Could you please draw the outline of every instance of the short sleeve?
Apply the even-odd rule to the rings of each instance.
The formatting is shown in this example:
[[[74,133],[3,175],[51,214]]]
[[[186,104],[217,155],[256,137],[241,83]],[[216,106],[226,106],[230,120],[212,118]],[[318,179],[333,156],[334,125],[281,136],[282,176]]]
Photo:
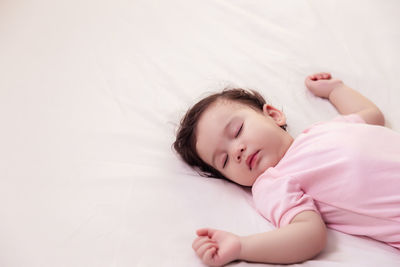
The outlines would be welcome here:
[[[367,123],[362,119],[360,115],[353,113],[354,114],[342,115],[336,116],[332,121],[336,122],[340,122],[357,123],[365,123],[363,124]]]
[[[319,213],[316,207],[315,207],[313,199],[302,191],[296,180],[290,177],[272,177],[266,172],[258,178],[253,186],[252,190],[254,203],[259,213],[268,220],[276,227],[281,227],[289,224],[294,217],[301,212],[311,210]]]

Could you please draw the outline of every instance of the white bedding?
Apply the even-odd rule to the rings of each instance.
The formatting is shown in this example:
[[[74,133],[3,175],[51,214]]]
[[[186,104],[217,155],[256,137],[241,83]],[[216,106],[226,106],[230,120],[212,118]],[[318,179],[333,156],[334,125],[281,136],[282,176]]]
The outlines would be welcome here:
[[[190,247],[197,228],[205,226],[223,229],[244,235],[273,229],[253,208],[249,190],[221,180],[202,178],[180,161],[171,148],[177,124],[187,108],[209,92],[232,86],[258,89],[274,105],[283,109],[288,117],[289,132],[296,136],[303,128],[316,121],[329,119],[336,115],[335,109],[327,102],[311,95],[302,83],[306,75],[319,71],[329,71],[374,101],[384,113],[389,127],[400,132],[399,86],[400,60],[400,1],[349,1],[181,0],[126,0],[106,1],[84,0],[57,1],[51,0],[2,0],[0,7],[0,267],[61,267],[203,266]],[[295,266],[341,267],[346,266],[400,266],[400,252],[382,243],[329,230],[329,240],[326,248],[317,258]],[[237,261],[230,266],[262,266]]]

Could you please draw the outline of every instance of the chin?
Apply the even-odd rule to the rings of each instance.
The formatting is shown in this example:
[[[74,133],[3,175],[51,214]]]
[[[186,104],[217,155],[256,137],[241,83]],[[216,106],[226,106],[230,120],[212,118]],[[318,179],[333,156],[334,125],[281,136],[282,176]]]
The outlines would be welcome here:
[[[271,164],[267,163],[263,164],[260,164],[258,169],[257,170],[257,177],[259,176],[267,170],[268,168],[273,167]]]
[[[251,179],[251,183],[253,186],[254,183],[257,179],[264,171],[258,171],[255,176]]]

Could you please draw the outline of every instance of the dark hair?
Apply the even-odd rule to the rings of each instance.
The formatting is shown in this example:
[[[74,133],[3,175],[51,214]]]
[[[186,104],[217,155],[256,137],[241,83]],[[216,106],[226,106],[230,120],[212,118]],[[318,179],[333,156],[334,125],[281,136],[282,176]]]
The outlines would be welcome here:
[[[200,117],[207,108],[218,100],[227,100],[236,101],[249,106],[255,110],[262,111],[263,107],[266,102],[262,95],[254,90],[247,90],[239,88],[233,89],[225,89],[219,93],[215,93],[204,98],[189,109],[181,121],[173,147],[185,162],[196,170],[201,176],[219,178],[227,179],[220,172],[202,160],[198,154],[196,148],[196,128]],[[285,126],[281,127],[286,130]]]

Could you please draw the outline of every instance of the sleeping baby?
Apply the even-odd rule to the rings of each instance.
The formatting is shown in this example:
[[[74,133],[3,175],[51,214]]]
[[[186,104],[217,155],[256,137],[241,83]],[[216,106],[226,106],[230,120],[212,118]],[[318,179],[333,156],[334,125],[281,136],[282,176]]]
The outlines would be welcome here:
[[[287,264],[301,262],[312,258],[325,248],[327,227],[349,234],[367,236],[400,249],[400,134],[384,127],[384,118],[380,110],[368,99],[346,85],[341,80],[332,78],[329,73],[319,73],[306,77],[305,86],[316,96],[328,99],[341,114],[330,121],[313,124],[294,139],[286,130],[286,118],[282,111],[268,104],[258,92],[241,89],[226,89],[203,99],[189,109],[180,124],[174,147],[184,161],[206,177],[223,178],[242,186],[252,187],[253,200],[258,212],[275,226],[275,230],[248,236],[240,236],[221,230],[206,228],[197,230],[197,236],[192,245],[199,258],[208,266],[221,266],[235,260],[254,262]]]

